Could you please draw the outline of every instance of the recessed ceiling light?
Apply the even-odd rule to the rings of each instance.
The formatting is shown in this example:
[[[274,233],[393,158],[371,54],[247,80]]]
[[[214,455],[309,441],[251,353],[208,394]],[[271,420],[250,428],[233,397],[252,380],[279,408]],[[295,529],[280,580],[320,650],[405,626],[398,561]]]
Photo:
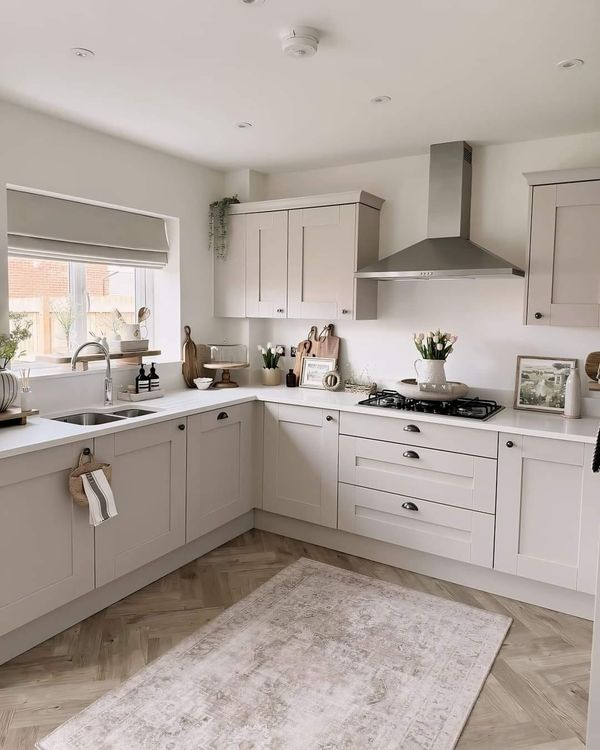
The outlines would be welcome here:
[[[73,55],[79,58],[91,58],[95,56],[95,53],[91,50],[86,48],[77,47],[70,49]]]
[[[374,104],[382,104],[387,103],[391,101],[391,97],[387,95],[380,95],[373,97],[370,101]]]
[[[240,129],[245,129],[252,128],[253,124],[249,122],[240,122],[236,124],[236,127]]]
[[[567,59],[558,62],[556,65],[559,68],[566,69],[570,69],[582,66],[585,62],[579,58],[571,58]]]
[[[247,6],[254,5],[259,5],[264,4],[265,0],[240,0],[240,2],[244,5],[249,5]]]

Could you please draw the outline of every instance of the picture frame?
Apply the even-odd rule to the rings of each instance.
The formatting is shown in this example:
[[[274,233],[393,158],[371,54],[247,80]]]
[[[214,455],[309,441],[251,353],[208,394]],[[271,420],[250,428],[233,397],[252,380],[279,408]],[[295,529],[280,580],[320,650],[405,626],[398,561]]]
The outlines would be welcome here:
[[[323,379],[325,375],[336,367],[336,358],[312,357],[303,357],[302,364],[299,387],[318,389],[325,389]]]
[[[577,359],[566,358],[519,355],[517,359],[515,383],[514,404],[515,409],[558,414],[563,414],[565,406],[565,384],[571,367],[577,364]]]

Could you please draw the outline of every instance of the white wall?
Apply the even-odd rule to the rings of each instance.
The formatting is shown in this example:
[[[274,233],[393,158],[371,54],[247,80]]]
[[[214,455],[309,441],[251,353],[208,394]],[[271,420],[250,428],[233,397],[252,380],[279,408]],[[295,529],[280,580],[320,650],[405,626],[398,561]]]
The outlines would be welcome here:
[[[180,301],[176,293],[158,301],[155,314],[158,321],[170,320],[162,337],[171,359],[180,356],[181,324],[190,324],[196,341],[208,341],[226,336],[237,337],[239,322],[213,319],[212,314],[212,259],[207,247],[207,211],[209,203],[224,194],[224,174],[178,158],[14,105],[0,102],[0,330],[6,330],[7,296],[6,263],[2,260],[6,250],[6,202],[4,192],[7,183],[175,217],[180,221],[179,253],[168,271],[180,289]]]
[[[412,343],[412,333],[438,327],[457,333],[461,337],[447,367],[448,376],[481,389],[510,390],[513,386],[517,353],[584,358],[588,352],[600,349],[600,330],[586,329],[525,327],[522,323],[524,282],[518,279],[486,280],[379,282],[379,320],[338,323],[337,331],[344,340],[345,356],[355,371],[367,367],[373,379],[389,385],[400,378],[413,376],[412,364],[417,355]],[[549,169],[600,165],[600,132],[545,140],[474,148],[471,239],[525,268],[526,261],[528,204],[528,187],[522,172]],[[428,174],[428,155],[267,176],[265,187],[267,199],[363,188],[386,199],[381,218],[381,256],[385,256],[426,236]],[[260,321],[251,323],[251,341],[268,338],[277,343],[291,345],[305,336],[310,321]]]

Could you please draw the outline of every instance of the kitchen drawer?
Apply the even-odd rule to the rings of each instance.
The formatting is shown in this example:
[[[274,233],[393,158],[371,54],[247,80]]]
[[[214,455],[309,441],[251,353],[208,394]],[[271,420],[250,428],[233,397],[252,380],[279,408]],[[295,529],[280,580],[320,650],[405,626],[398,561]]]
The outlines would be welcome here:
[[[493,458],[497,458],[498,436],[496,432],[423,421],[419,421],[418,417],[408,418],[387,417],[368,414],[341,413],[340,434],[400,443],[407,443],[413,446],[420,446]]]
[[[420,447],[412,445],[371,440],[343,435],[340,439],[339,462],[340,481],[368,488],[391,492],[466,509],[470,509],[493,514],[495,509],[497,462],[493,459]]]
[[[338,529],[382,541],[433,554],[490,568],[493,564],[494,528],[494,516],[487,514],[443,505],[400,495],[339,483]],[[403,503],[412,503],[416,509],[411,510],[403,508]]]
[[[236,404],[238,405],[229,406],[201,413],[194,416],[197,426],[199,432],[204,432],[216,427],[242,421],[248,416],[247,404]]]

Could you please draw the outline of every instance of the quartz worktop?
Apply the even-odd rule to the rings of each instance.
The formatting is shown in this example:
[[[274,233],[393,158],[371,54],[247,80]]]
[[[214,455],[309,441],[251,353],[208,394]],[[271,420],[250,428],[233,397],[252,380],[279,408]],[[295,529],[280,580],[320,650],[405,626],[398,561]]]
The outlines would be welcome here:
[[[203,391],[188,389],[170,392],[164,398],[134,403],[117,402],[111,407],[105,408],[98,404],[85,404],[67,411],[61,410],[58,415],[90,410],[111,412],[133,406],[149,409],[155,413],[144,416],[95,426],[81,426],[51,420],[52,414],[30,418],[26,426],[13,426],[0,429],[0,458],[78,441],[154,423],[255,400],[375,415],[385,418],[400,418],[418,422],[449,424],[466,428],[527,435],[552,439],[562,439],[594,444],[600,420],[594,417],[585,417],[573,420],[558,415],[535,413],[506,408],[486,421],[411,412],[357,405],[363,396],[344,392],[336,393],[314,389],[254,386],[231,389]]]

